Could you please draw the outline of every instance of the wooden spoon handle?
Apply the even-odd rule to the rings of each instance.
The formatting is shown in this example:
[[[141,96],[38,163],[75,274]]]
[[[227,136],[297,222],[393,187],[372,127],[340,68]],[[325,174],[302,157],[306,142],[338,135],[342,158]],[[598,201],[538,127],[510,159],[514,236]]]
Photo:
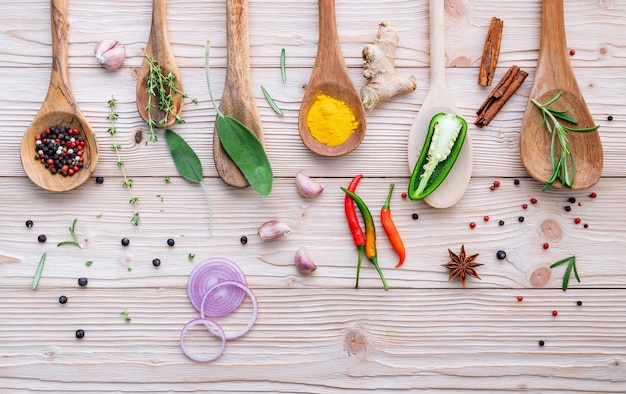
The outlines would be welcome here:
[[[67,0],[50,0],[50,7],[51,26],[52,46],[52,63],[50,83],[47,95],[46,101],[58,101],[59,104],[66,103],[74,103],[74,99],[72,94],[68,71],[68,48],[67,37],[68,29],[66,17],[67,11]]]
[[[440,86],[445,87],[445,25],[444,0],[431,0],[429,4],[430,30],[430,75],[431,85],[436,83]]]
[[[318,50],[318,55],[316,59],[322,58],[328,60],[343,59],[343,56],[340,50],[340,44],[337,31],[335,8],[335,0],[319,0],[318,4],[319,12],[319,27]],[[319,56],[319,51],[329,52],[334,51],[327,56]]]
[[[563,0],[543,0],[542,5],[542,31],[540,41],[540,46],[541,52],[549,53],[552,56],[560,59],[562,57],[568,59],[566,55],[567,54],[566,37],[564,21],[564,15]]]
[[[151,28],[148,45],[146,51],[154,58],[160,59],[161,64],[172,57],[169,42],[167,23],[167,17],[166,0],[153,0]]]
[[[227,0],[226,4],[227,56],[227,67],[224,91],[219,106],[220,111],[225,115],[236,119],[248,127],[264,145],[264,138],[260,115],[254,99],[251,85],[250,74],[249,40],[248,21],[248,0]],[[242,173],[225,151],[221,144],[217,128],[215,127],[213,137],[213,149],[215,165],[219,175],[226,184],[237,187],[245,187],[249,185]]]

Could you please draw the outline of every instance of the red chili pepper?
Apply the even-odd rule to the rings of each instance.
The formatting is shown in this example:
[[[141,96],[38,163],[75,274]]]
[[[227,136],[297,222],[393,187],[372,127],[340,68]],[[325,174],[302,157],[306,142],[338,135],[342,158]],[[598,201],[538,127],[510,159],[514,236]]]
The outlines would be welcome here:
[[[366,237],[362,230],[358,219],[356,213],[353,200],[346,194],[344,202],[344,207],[345,213],[353,239],[358,251],[358,259],[355,288],[358,288],[359,277],[360,273],[361,264],[366,242]],[[363,176],[359,174],[352,180],[348,187],[348,190],[354,193],[359,182]]]
[[[342,187],[341,189],[356,203],[362,215],[365,224],[366,236],[365,253],[376,269],[382,281],[385,290],[388,290],[388,286],[386,282],[377,260],[377,253],[375,244],[376,240],[375,228],[373,218],[369,209],[360,197],[352,192]]]
[[[391,215],[390,208],[390,201],[395,184],[392,183],[385,203],[381,211],[381,215],[380,215],[383,228],[384,229],[393,248],[399,256],[399,261],[394,268],[400,267],[404,263],[406,255],[405,247]]]

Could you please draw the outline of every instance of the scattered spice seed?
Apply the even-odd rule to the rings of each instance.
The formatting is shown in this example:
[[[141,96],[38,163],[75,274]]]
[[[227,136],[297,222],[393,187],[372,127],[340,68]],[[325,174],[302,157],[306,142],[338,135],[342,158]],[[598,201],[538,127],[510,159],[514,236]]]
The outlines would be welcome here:
[[[518,218],[519,223],[520,222],[524,222],[524,218],[525,217],[521,216],[519,217]]]
[[[610,121],[612,121],[614,119],[612,115],[608,115],[610,116],[607,116],[607,120]]]
[[[504,260],[506,257],[506,252],[503,250],[499,250],[496,255],[497,259],[502,260]]]
[[[404,192],[401,194],[401,198],[404,199],[408,198],[407,197],[407,193],[405,192]]]
[[[493,186],[497,188],[498,187],[500,187],[500,181],[496,180],[495,182],[494,180]]]
[[[88,279],[86,277],[82,277],[78,279],[78,285],[82,287],[83,287],[87,286],[88,282]]]
[[[572,204],[576,202],[576,198],[574,197],[570,197],[568,200],[568,202],[572,203]]]
[[[541,339],[538,343],[540,347],[543,347],[545,344],[546,343],[542,340]]]
[[[598,195],[594,192],[590,193],[589,197],[592,198],[596,198],[597,196]]]
[[[169,246],[171,247],[175,245],[175,240],[171,238],[167,240],[168,247]]]
[[[523,209],[527,209],[528,207],[528,205],[527,204],[523,204],[522,207]]]
[[[533,197],[533,198],[530,199],[531,204],[535,204],[537,203],[537,199]]]
[[[570,49],[569,54],[571,56],[575,55],[576,52],[575,49]]]
[[[38,242],[43,243],[47,241],[47,236],[44,234],[40,234],[38,237]]]
[[[574,219],[574,223],[576,224],[580,224],[581,223],[581,219],[577,217],[577,218]]]
[[[76,338],[81,339],[85,336],[85,334],[84,330],[80,329],[79,329],[77,330],[76,330],[75,334]]]
[[[473,229],[474,228],[476,227],[476,223],[474,222],[470,222],[469,227]]]
[[[103,184],[104,180],[104,177],[100,176],[97,176],[95,179],[96,183],[99,184]]]
[[[588,224],[584,224],[583,226],[584,228],[588,228],[590,226]]]
[[[515,184],[513,185],[518,185],[520,184],[520,180],[518,179],[514,179],[513,183]]]
[[[583,302],[579,300],[579,302],[578,300],[576,304],[579,306],[583,305]]]
[[[519,302],[523,301],[523,297],[522,296],[518,296],[517,299]]]
[[[53,175],[59,173],[65,176],[72,176],[80,170],[83,166],[84,160],[83,155],[86,142],[77,129],[72,129],[68,126],[61,127],[53,125],[36,136],[35,141],[35,158],[39,160]]]
[[[566,212],[570,212],[571,210],[571,206],[565,206],[564,208]]]
[[[67,303],[68,299],[65,295],[63,295],[59,297],[59,300],[58,298],[59,303],[63,304]]]
[[[241,236],[240,241],[240,243],[245,245],[246,243],[247,245],[248,240],[246,236]]]
[[[488,217],[490,216],[485,215],[483,219],[485,222],[488,222],[490,218]]]
[[[419,215],[417,213],[413,213],[412,216],[412,217],[414,220],[418,220],[419,219]]]
[[[558,315],[558,311],[557,310],[553,310],[552,313],[553,316],[557,316]]]
[[[152,260],[152,262],[153,266],[157,267],[160,266],[161,262],[162,261],[158,258],[156,258]]]
[[[582,203],[580,202],[578,202],[578,206],[582,206]]]
[[[121,245],[125,247],[129,245],[130,242],[128,238],[122,238],[121,243]]]
[[[548,243],[544,243],[543,245],[543,249],[548,249],[549,248],[549,244]]]
[[[499,225],[502,226],[505,224],[504,220],[499,220]]]
[[[493,191],[495,190],[495,186],[491,185],[493,186],[490,186],[490,190]]]
[[[33,222],[32,220],[27,220],[25,223],[26,227],[28,228],[32,228],[34,223]]]

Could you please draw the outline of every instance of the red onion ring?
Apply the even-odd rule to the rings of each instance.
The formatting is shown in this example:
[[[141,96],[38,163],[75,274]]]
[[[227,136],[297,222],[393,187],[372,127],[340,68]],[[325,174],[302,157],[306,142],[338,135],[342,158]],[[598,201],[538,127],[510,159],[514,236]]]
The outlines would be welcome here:
[[[224,351],[226,342],[226,336],[221,326],[216,322],[212,320],[204,318],[197,318],[188,322],[183,328],[180,335],[180,346],[184,354],[193,361],[204,363],[212,361],[216,359],[222,355]],[[184,337],[188,330],[190,328],[198,324],[203,324],[209,332],[220,337],[221,339],[221,347],[218,352],[210,356],[204,357],[196,356],[189,352],[184,343]],[[211,329],[209,325],[213,326],[215,330]]]
[[[240,267],[235,263],[225,258],[210,258],[201,262],[194,268],[190,274],[188,282],[188,294],[191,302],[195,309],[200,312],[202,317],[219,317],[227,315],[237,309],[244,299],[246,294],[246,282],[244,274]],[[217,284],[224,281],[235,282],[244,286],[230,286],[222,288],[220,291],[209,291]],[[211,293],[211,296],[207,298],[207,293]]]
[[[253,309],[252,316],[248,324],[240,331],[234,334],[225,335],[225,339],[234,339],[244,335],[253,327],[258,315],[258,304],[256,296],[254,294],[246,285],[236,281],[222,281],[215,284],[207,290],[201,301],[200,312],[201,318],[205,320],[205,315],[204,311],[206,308],[206,302],[210,294],[221,287],[228,286],[230,292],[233,286],[237,287],[248,294],[253,304]],[[211,333],[215,332],[207,327]]]

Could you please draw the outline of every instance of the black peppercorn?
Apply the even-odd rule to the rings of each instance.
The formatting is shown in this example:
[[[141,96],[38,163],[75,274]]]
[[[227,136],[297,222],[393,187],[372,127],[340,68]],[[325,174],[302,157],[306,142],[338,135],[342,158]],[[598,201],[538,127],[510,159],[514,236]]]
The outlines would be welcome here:
[[[84,337],[85,335],[85,334],[84,330],[80,329],[76,330],[75,334],[76,338],[80,339]]]
[[[33,221],[31,220],[27,220],[25,223],[26,227],[28,228],[32,228],[33,226]]]
[[[496,257],[500,260],[504,260],[506,257],[506,252],[503,250],[499,250],[496,255]]]
[[[96,177],[96,183],[98,184],[102,184],[104,181],[104,177],[100,176]]]
[[[128,238],[122,238],[121,242],[122,246],[126,247],[127,246],[128,246],[130,242]]]
[[[499,220],[499,225],[502,226],[505,224],[504,220]]]
[[[525,217],[521,216],[519,217],[518,218],[519,223],[520,222],[524,222],[524,218]]]
[[[152,262],[153,266],[157,267],[160,266],[161,262],[159,258],[156,258],[152,260]]]
[[[68,301],[67,297],[65,295],[61,295],[63,296],[60,296],[58,300],[60,302],[58,303],[64,304]]]
[[[245,236],[241,236],[240,240],[241,244],[246,244],[248,241],[247,237],[244,235]]]
[[[519,179],[516,179],[513,181],[515,185],[519,185],[520,183]]]
[[[42,234],[38,236],[38,240],[41,244],[42,243],[46,242],[47,238],[45,234]]]
[[[564,207],[565,211],[570,212],[571,210],[571,206],[566,206]]]
[[[571,197],[567,200],[571,203],[575,203],[576,202],[576,198],[575,197]]]
[[[419,219],[419,215],[417,213],[413,213],[412,216],[413,219],[415,220]]]
[[[171,238],[167,240],[168,247],[169,246],[174,246],[175,244],[175,240]]]
[[[612,115],[608,115],[610,116],[607,116],[607,120],[610,121],[612,121],[614,119]]]
[[[82,277],[78,279],[78,285],[82,287],[83,287],[87,286],[88,282],[88,279],[86,277]]]
[[[590,226],[588,224],[584,224],[583,226],[584,228],[588,228]]]
[[[546,343],[542,340],[541,339],[538,343],[540,347],[543,347],[545,344]]]
[[[583,302],[579,300],[578,302],[577,300],[577,305],[580,306],[584,303]]]

